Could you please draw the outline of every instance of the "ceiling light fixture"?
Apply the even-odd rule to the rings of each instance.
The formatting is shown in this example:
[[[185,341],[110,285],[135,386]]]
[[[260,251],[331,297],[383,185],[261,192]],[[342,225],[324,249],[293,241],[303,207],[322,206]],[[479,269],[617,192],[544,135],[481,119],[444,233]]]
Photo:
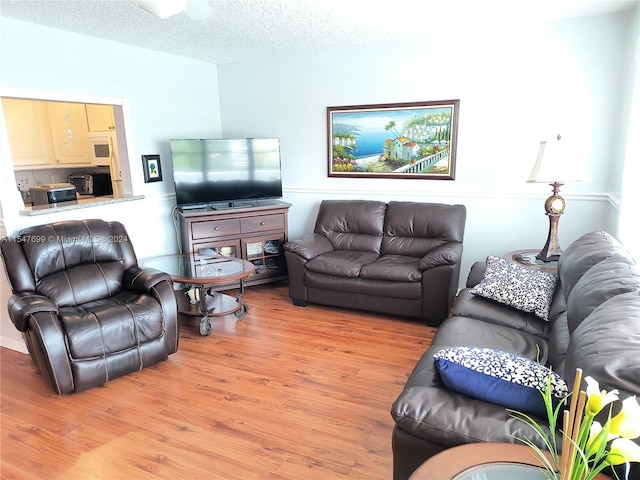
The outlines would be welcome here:
[[[165,19],[183,12],[186,7],[186,0],[136,0],[136,3],[139,8],[161,19]]]
[[[183,12],[192,20],[203,20],[213,15],[213,9],[207,0],[136,0],[136,3],[139,8],[161,19],[165,19]]]

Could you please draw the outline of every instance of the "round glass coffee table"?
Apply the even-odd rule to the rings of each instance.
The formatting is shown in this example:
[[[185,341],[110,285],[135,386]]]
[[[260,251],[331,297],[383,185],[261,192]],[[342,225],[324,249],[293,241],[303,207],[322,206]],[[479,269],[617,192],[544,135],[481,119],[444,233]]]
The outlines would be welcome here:
[[[409,480],[545,480],[547,477],[543,471],[541,462],[530,447],[522,444],[496,443],[473,443],[450,448],[430,458],[419,467],[411,476]],[[600,472],[594,480],[611,480]]]
[[[146,258],[140,262],[142,267],[157,269],[170,275],[174,282],[185,285],[183,291],[176,295],[179,313],[191,316],[200,316],[200,334],[207,337],[211,331],[210,317],[222,316],[232,314],[239,318],[245,317],[250,307],[241,299],[244,293],[244,280],[254,272],[255,266],[250,262],[238,258],[216,255],[202,255],[176,254]],[[234,297],[212,290],[214,286],[230,284],[239,281],[239,293]]]

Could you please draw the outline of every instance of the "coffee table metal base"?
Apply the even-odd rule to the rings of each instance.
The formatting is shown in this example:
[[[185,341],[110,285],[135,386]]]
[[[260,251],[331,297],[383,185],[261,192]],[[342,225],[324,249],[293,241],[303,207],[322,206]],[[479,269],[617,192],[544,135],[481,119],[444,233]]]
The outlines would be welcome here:
[[[195,297],[201,299],[193,304],[186,293],[191,287],[186,288],[183,292],[177,294],[178,312],[184,315],[201,317],[199,331],[202,336],[208,336],[211,332],[211,326],[210,317],[215,317],[233,314],[238,318],[242,318],[248,313],[249,309],[248,305],[241,299],[244,292],[242,285],[240,291],[236,297],[213,291],[205,286],[193,284],[192,287],[198,289],[198,293]]]

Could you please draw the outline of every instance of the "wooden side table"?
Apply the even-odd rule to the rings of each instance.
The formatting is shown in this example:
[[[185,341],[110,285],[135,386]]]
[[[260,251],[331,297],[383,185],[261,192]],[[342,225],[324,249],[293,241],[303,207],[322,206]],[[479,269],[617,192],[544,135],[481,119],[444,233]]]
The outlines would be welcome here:
[[[547,478],[541,470],[542,466],[540,461],[530,447],[522,444],[496,443],[471,443],[448,449],[430,458],[417,469],[410,478],[410,480],[475,480],[479,478],[490,480],[499,480],[507,478],[516,478],[520,480],[543,480]],[[599,474],[594,479],[599,480],[611,480],[603,474]]]
[[[545,262],[536,258],[536,256],[540,250],[528,249],[523,249],[509,252],[504,255],[503,258],[517,263],[523,266],[538,270],[556,273],[558,262],[556,261]]]

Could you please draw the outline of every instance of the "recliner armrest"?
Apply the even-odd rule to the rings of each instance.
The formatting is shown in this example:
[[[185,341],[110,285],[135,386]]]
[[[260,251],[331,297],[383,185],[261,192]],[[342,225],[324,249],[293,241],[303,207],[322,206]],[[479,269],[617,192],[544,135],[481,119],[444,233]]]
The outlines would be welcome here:
[[[124,274],[124,282],[125,288],[140,292],[149,292],[151,288],[160,282],[165,281],[173,282],[169,274],[151,268],[143,269],[138,266],[128,269]]]
[[[311,237],[286,242],[283,247],[285,251],[295,253],[306,260],[310,260],[320,255],[333,251],[334,249],[330,241],[324,236],[319,234],[315,234]]]
[[[58,307],[48,298],[35,292],[18,292],[10,297],[8,304],[8,311],[13,324],[21,332],[25,332],[27,328],[27,319],[29,315],[38,312],[47,312],[58,313]]]
[[[441,245],[435,248],[422,258],[419,267],[422,270],[444,265],[454,265],[460,262],[462,255],[463,247],[461,243],[452,243],[454,242]]]

